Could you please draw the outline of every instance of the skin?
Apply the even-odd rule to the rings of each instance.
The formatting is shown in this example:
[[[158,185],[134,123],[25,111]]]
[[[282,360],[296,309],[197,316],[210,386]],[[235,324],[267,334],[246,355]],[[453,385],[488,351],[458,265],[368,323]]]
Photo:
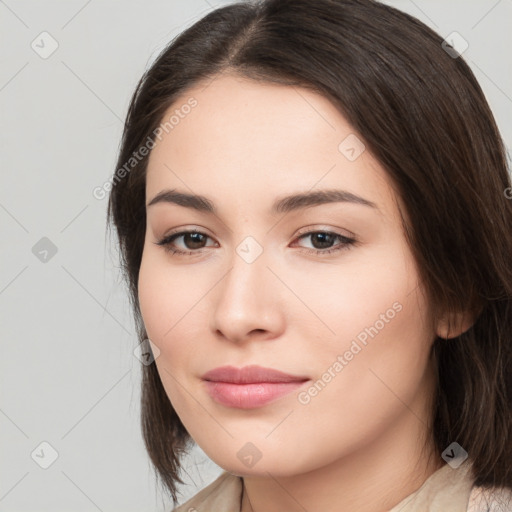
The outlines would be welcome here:
[[[429,352],[436,334],[446,338],[447,317],[432,323],[415,262],[403,234],[397,204],[399,200],[385,171],[367,150],[351,162],[337,147],[354,130],[327,98],[305,89],[257,82],[226,74],[188,90],[169,109],[169,115],[193,96],[199,104],[159,141],[150,154],[146,183],[146,205],[158,193],[167,188],[206,196],[218,207],[217,215],[163,202],[147,207],[147,228],[139,279],[139,301],[148,336],[161,352],[155,361],[166,392],[186,429],[207,455],[225,470],[244,477],[243,512],[339,511],[380,512],[391,508],[416,489],[444,463],[431,444],[422,452],[422,440],[430,437],[430,403],[434,392],[434,374]],[[200,376],[218,366],[256,364],[312,379],[300,391],[310,388],[346,352],[357,335],[372,325],[397,302],[402,308],[307,404],[299,403],[298,390],[258,409],[245,410],[217,404],[209,395]],[[278,197],[314,189],[345,189],[375,203],[378,209],[351,203],[333,202],[286,213],[270,214],[270,206]],[[157,244],[169,232],[195,229],[207,235],[200,240],[180,237],[172,243],[175,249],[203,251],[193,255],[173,255]],[[322,246],[315,236],[300,236],[303,230],[315,233],[328,231],[357,239],[355,244],[325,256],[307,253],[341,246],[338,237]],[[254,238],[264,251],[253,263],[247,263],[235,250],[248,235]],[[248,441],[258,448],[262,458],[250,468],[236,454]],[[458,335],[471,324],[461,320]]]

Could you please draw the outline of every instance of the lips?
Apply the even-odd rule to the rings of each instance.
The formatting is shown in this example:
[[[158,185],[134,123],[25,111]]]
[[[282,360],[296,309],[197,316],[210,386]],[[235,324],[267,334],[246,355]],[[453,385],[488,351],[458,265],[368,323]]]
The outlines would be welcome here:
[[[238,369],[232,366],[226,366],[217,368],[209,371],[202,376],[203,380],[215,382],[223,382],[239,384],[261,383],[266,382],[277,383],[302,382],[310,379],[304,376],[296,376],[276,370],[255,365],[251,365]]]
[[[251,365],[240,369],[230,366],[220,367],[206,373],[202,376],[207,391],[213,400],[225,406],[243,409],[249,409],[261,407],[286,395],[302,386],[305,382],[309,381],[309,377],[290,375],[277,370]]]

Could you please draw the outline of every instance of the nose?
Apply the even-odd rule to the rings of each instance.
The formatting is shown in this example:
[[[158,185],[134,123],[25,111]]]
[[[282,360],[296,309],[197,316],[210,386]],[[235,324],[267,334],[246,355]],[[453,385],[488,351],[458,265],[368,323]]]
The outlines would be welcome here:
[[[271,339],[280,336],[285,327],[285,321],[284,294],[283,285],[268,266],[273,266],[265,250],[254,261],[247,260],[234,251],[230,268],[218,284],[215,291],[211,296],[212,304],[212,312],[211,329],[217,336],[238,343],[253,339]]]

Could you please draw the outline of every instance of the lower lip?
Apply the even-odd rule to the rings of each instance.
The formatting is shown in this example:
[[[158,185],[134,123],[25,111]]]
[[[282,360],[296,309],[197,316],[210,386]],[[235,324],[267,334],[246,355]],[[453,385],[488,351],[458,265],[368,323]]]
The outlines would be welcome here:
[[[263,406],[279,398],[292,392],[302,386],[306,381],[283,382],[275,383],[267,382],[247,384],[238,384],[223,382],[204,381],[208,392],[213,399],[219,403],[231,407],[245,409],[250,409]]]

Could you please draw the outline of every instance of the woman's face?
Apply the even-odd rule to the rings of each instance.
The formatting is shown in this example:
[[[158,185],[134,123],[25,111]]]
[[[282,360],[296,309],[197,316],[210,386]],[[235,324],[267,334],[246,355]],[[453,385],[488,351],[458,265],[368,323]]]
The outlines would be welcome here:
[[[305,472],[388,443],[411,436],[418,444],[418,431],[426,427],[434,386],[428,352],[436,334],[427,320],[427,305],[413,258],[404,238],[395,196],[387,174],[360,142],[350,125],[327,99],[306,89],[259,83],[225,74],[188,91],[169,109],[163,122],[174,119],[160,132],[147,167],[146,206],[164,190],[206,197],[214,211],[191,207],[195,202],[160,200],[147,207],[147,228],[139,281],[140,307],[149,339],[160,349],[156,364],[167,395],[188,432],[213,461],[230,472],[241,475],[290,475]],[[208,384],[202,377],[207,371],[224,366],[242,368],[251,364],[269,368],[304,379],[293,384]],[[354,195],[342,200],[332,195],[330,202],[299,199],[283,201],[286,196],[316,194],[320,191],[343,191]],[[198,231],[195,235],[168,236],[185,231]],[[170,248],[192,254],[170,253]],[[169,245],[156,245],[166,237]]]

